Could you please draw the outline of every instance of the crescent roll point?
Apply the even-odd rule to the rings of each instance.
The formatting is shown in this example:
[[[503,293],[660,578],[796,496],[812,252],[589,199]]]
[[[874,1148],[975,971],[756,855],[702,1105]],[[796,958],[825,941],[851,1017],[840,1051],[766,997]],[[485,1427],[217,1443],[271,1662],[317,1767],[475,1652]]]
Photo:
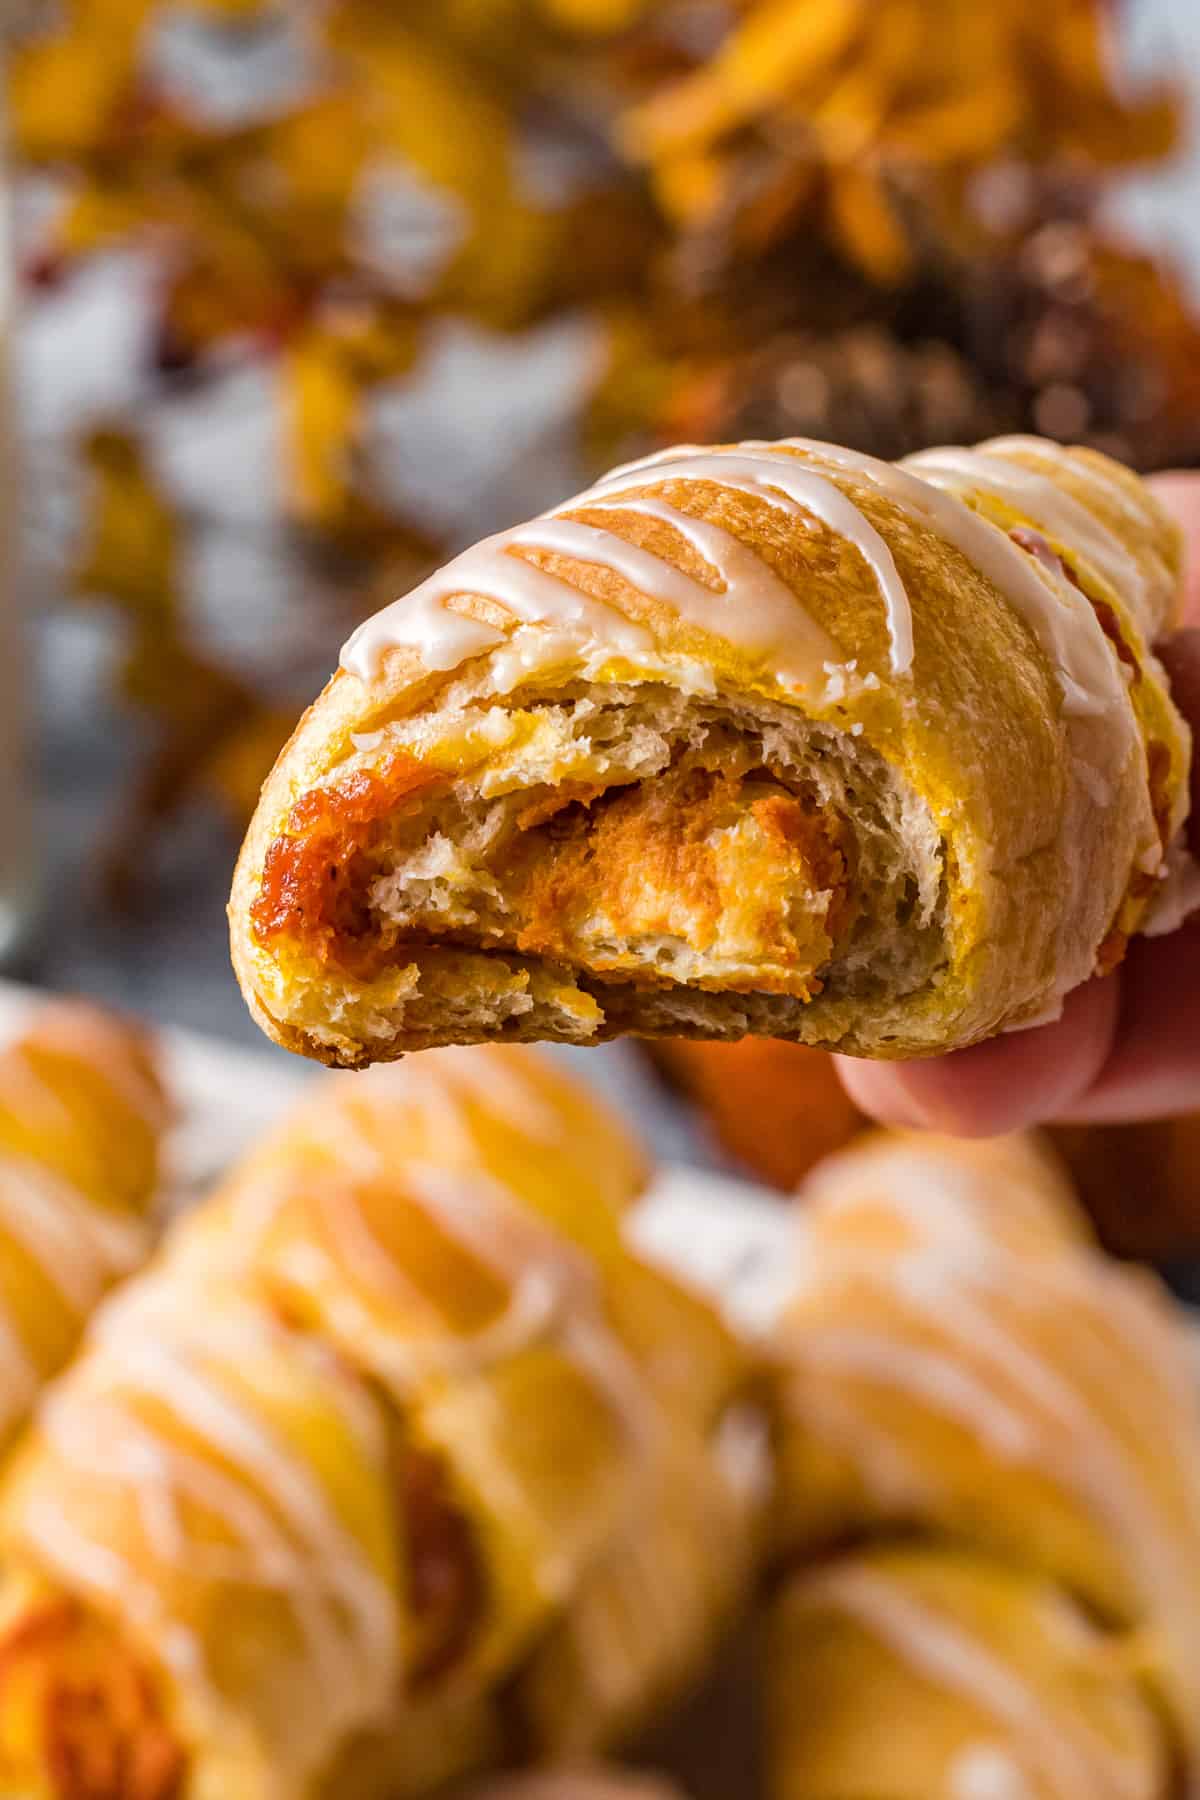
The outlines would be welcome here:
[[[905,1589],[950,1556],[988,1576],[998,1608],[1010,1581],[1015,1619],[1040,1585],[1102,1628],[1101,1639],[1070,1678],[1088,1687],[1107,1656],[1114,1681],[1134,1682],[1164,1723],[1173,1776],[1130,1781],[1130,1794],[1200,1793],[1200,1456],[1194,1353],[1184,1320],[1154,1278],[1099,1254],[1053,1158],[1029,1138],[973,1143],[907,1134],[876,1134],[825,1163],[806,1189],[799,1292],[780,1331],[777,1552],[787,1569],[848,1543],[864,1546],[869,1563],[893,1558],[886,1585],[901,1592],[864,1612],[852,1558],[848,1594],[803,1571],[793,1577],[803,1641],[815,1630],[808,1592],[877,1641],[873,1652],[828,1675],[843,1692],[813,1712],[852,1751],[852,1707],[865,1705],[859,1679],[874,1681],[876,1660],[904,1649],[907,1672],[895,1706],[920,1679],[942,1690],[934,1711],[953,1720],[973,1663],[970,1653],[928,1658],[906,1625]],[[841,1787],[807,1771],[799,1720],[793,1722],[793,1774],[778,1795],[951,1794],[926,1762],[905,1786],[866,1780],[861,1760]],[[1018,1755],[1033,1793],[1075,1798],[1127,1791],[1097,1773],[1055,1785]],[[1000,1736],[1021,1743],[1017,1718],[992,1701]],[[912,1735],[924,1753],[946,1744],[946,1723]],[[1048,1675],[1042,1686],[1049,1720],[1067,1696]],[[804,1681],[824,1679],[825,1666],[810,1658]],[[1021,1649],[1011,1674],[1036,1668]],[[887,1550],[899,1537],[912,1542],[912,1551]]]
[[[1174,619],[1181,555],[1177,531],[1139,478],[1095,452],[1008,438],[972,451],[934,451],[898,466],[805,440],[672,450],[619,470],[546,516],[478,546],[360,628],[267,782],[238,865],[231,905],[233,956],[249,1004],[269,1036],[327,1063],[357,1066],[435,1044],[501,1037],[593,1042],[625,1032],[723,1037],[763,1032],[870,1056],[929,1055],[1056,1014],[1070,988],[1117,961],[1162,884],[1185,814],[1190,741],[1150,647]]]
[[[751,1468],[736,1430],[748,1430],[746,1358],[706,1306],[623,1247],[620,1218],[644,1179],[641,1158],[611,1119],[528,1051],[444,1052],[352,1082],[334,1079],[254,1152],[214,1198],[174,1228],[155,1264],[102,1309],[85,1350],[43,1406],[0,1491],[0,1792],[17,1800],[294,1800],[410,1800],[522,1751],[587,1757],[631,1728],[695,1671],[747,1582],[766,1482],[762,1455]],[[576,1197],[568,1228],[556,1223],[553,1180]],[[596,1152],[607,1133],[614,1152],[605,1171]]]

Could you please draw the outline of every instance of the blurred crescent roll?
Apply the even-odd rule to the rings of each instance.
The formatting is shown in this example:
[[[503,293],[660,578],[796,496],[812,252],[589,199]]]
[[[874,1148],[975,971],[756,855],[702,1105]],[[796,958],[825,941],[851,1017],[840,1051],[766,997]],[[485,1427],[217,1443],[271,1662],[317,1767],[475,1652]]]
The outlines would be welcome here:
[[[84,1003],[63,1001],[42,1008],[26,1032],[0,1053],[0,1449],[5,1449],[42,1387],[73,1354],[90,1315],[108,1289],[147,1258],[153,1240],[161,1147],[170,1114],[151,1039],[141,1028]]]
[[[333,1080],[251,1156],[214,1199],[175,1229],[155,1264],[101,1310],[85,1350],[52,1393],[0,1486],[0,1794],[13,1800],[406,1800],[525,1754],[587,1758],[638,1724],[691,1676],[744,1591],[766,1489],[765,1442],[749,1463],[738,1432],[751,1429],[747,1359],[706,1306],[624,1247],[621,1216],[643,1182],[642,1157],[610,1118],[532,1054],[517,1048],[434,1054],[415,1065]]]
[[[774,1608],[767,1665],[769,1800],[1055,1800],[1161,1800],[1175,1792],[1169,1747],[1149,1696],[1139,1681],[1135,1647],[1110,1638],[1059,1588],[1001,1562],[948,1548],[906,1547],[865,1550],[792,1582]]]
[[[812,441],[675,449],[617,471],[547,515],[479,545],[360,628],[267,782],[240,860],[231,903],[234,962],[252,1011],[277,1041],[327,1063],[355,1066],[437,1044],[504,1038],[597,1041],[623,1033],[730,1037],[762,1033],[875,1057],[934,1055],[1056,1014],[1069,989],[1114,965],[1178,872],[1191,743],[1152,647],[1175,620],[1181,550],[1175,527],[1142,481],[1099,453],[1010,438],[969,450],[931,451],[897,466]]]
[[[1200,1791],[1200,1422],[1195,1361],[1184,1317],[1151,1274],[1114,1263],[1094,1248],[1057,1165],[1030,1139],[982,1143],[881,1133],[829,1160],[812,1180],[803,1222],[799,1290],[780,1332],[779,1548],[788,1559],[848,1542],[904,1536],[963,1558],[950,1586],[1000,1622],[1031,1606],[1053,1627],[1043,1603],[1005,1587],[1007,1569],[1054,1585],[1087,1617],[1102,1624],[1112,1651],[1169,1721],[1194,1792]],[[920,1650],[912,1603],[889,1600],[871,1573],[816,1588],[822,1618],[832,1611],[874,1642],[870,1666],[910,1638],[906,1680],[945,1676]],[[974,1793],[936,1783],[929,1771],[908,1785],[800,1783],[785,1791],[813,1800]],[[1159,1793],[1159,1786],[1109,1780],[1055,1785],[1044,1774],[1026,1785],[1035,1797]],[[937,1606],[951,1576],[901,1558],[883,1587],[927,1585]],[[1032,1621],[1018,1664],[1033,1672],[1039,1625]],[[1027,1628],[1004,1628],[1011,1663]],[[1044,1702],[1057,1704],[1047,1675]]]

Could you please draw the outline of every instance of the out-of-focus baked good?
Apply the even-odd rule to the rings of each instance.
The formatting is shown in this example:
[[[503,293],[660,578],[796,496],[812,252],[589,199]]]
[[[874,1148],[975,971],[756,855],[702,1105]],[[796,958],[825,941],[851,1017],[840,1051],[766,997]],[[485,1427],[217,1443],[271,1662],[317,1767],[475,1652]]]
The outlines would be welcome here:
[[[0,1449],[5,1448],[44,1384],[67,1362],[103,1293],[147,1258],[153,1238],[161,1149],[170,1114],[152,1039],[142,1028],[85,1003],[61,1001],[42,1007],[25,1033],[0,1052]]]
[[[1136,1644],[1111,1638],[1060,1588],[1007,1563],[961,1549],[898,1546],[857,1552],[792,1582],[775,1606],[767,1668],[769,1800],[1033,1800],[1164,1800],[1175,1791],[1170,1742],[1138,1673]]]
[[[788,1564],[849,1544],[908,1538],[920,1549],[1000,1567],[996,1579],[1049,1583],[1103,1634],[1083,1668],[1120,1670],[1130,1671],[1166,1721],[1166,1741],[1193,1783],[1200,1781],[1200,1416],[1194,1355],[1183,1312],[1150,1274],[1113,1262],[1096,1248],[1059,1163],[1032,1138],[971,1142],[900,1133],[870,1136],[823,1164],[810,1183],[802,1220],[798,1294],[781,1329],[779,1546]],[[916,1763],[911,1785],[792,1786],[781,1791],[834,1800],[866,1792],[892,1798],[957,1794]],[[1036,1797],[1127,1791],[1112,1780],[1054,1786],[1044,1773],[1026,1780]],[[1029,1648],[1029,1667],[1051,1703],[1056,1681]],[[1036,1644],[1043,1627],[1032,1621],[1013,1627],[1013,1643]],[[1139,1774],[1127,1790],[1134,1794],[1176,1791]],[[998,1619],[1009,1606],[997,1591]],[[868,1617],[866,1636],[882,1635]]]
[[[765,1483],[762,1459],[748,1462],[738,1431],[751,1429],[745,1356],[705,1305],[624,1248],[621,1215],[642,1182],[642,1158],[613,1121],[528,1052],[514,1049],[431,1057],[363,1079],[334,1079],[248,1159],[214,1199],[175,1229],[158,1261],[101,1312],[84,1352],[44,1406],[0,1493],[0,1793],[18,1800],[404,1800],[513,1755],[592,1754],[670,1696],[703,1659],[747,1581]]]

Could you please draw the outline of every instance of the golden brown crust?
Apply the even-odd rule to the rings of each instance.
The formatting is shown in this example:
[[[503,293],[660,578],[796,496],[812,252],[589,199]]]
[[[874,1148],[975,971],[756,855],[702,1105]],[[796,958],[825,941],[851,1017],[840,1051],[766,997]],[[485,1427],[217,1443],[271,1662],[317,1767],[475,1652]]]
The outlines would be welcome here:
[[[933,1055],[1042,1015],[1091,970],[1111,968],[1145,915],[1164,845],[1176,839],[1184,812],[1189,741],[1137,619],[1166,615],[1179,568],[1176,535],[1132,475],[1048,446],[1000,452],[1031,457],[1108,531],[1142,584],[1143,616],[1090,563],[999,502],[990,509],[1021,555],[1072,582],[1111,646],[1113,699],[1082,724],[1030,619],[953,541],[913,515],[885,486],[810,449],[782,447],[775,454],[835,485],[886,543],[911,606],[915,648],[911,676],[897,674],[888,610],[858,547],[817,518],[804,524],[747,485],[647,468],[614,505],[586,498],[555,517],[594,530],[716,593],[714,574],[687,535],[689,522],[722,531],[802,601],[802,611],[836,648],[838,674],[824,695],[785,693],[745,646],[715,634],[599,557],[521,543],[509,553],[652,634],[653,658],[615,652],[602,669],[564,653],[526,701],[495,683],[492,651],[438,673],[407,645],[387,647],[369,681],[341,671],[302,723],[267,784],[239,862],[230,909],[235,967],[253,1013],[278,1042],[328,1063],[354,1067],[440,1042],[557,1037],[592,1043],[625,1032],[721,1036],[764,1033],[874,1056]],[[670,937],[693,951],[698,923],[719,909],[695,856],[678,852],[688,833],[678,786],[665,825],[653,791],[670,797],[675,761],[642,782],[650,797],[638,806],[608,796],[601,758],[588,769],[518,759],[516,740],[536,738],[539,708],[558,695],[600,704],[615,691],[680,693],[700,666],[734,737],[782,710],[795,733],[825,732],[816,755],[845,764],[857,808],[893,796],[892,830],[924,882],[942,881],[936,955],[924,904],[914,927],[897,914],[895,968],[873,983],[840,975],[859,968],[838,917],[889,919],[878,878],[858,870],[852,816],[832,834],[857,890],[812,864],[813,843],[785,833],[799,894],[825,876],[838,903],[797,954],[796,984],[778,976],[687,956],[660,981],[643,951],[674,895],[696,923]],[[356,890],[346,913],[339,892],[362,847],[312,826],[323,794],[387,772],[398,752],[422,765],[399,803],[433,819],[436,796],[483,792],[509,727],[510,790],[531,789],[519,830],[554,833],[554,786],[598,827],[551,872],[543,864],[511,899],[512,932],[416,928]],[[331,921],[368,952],[356,975],[292,930],[305,894],[317,896],[321,934]],[[496,601],[467,590],[446,602],[457,612],[511,636],[514,621]],[[621,944],[617,966],[570,924],[581,905],[593,939],[607,918]],[[296,905],[279,909],[278,871],[312,852]],[[750,845],[742,888],[760,887]],[[764,827],[783,819],[776,804],[756,816]]]

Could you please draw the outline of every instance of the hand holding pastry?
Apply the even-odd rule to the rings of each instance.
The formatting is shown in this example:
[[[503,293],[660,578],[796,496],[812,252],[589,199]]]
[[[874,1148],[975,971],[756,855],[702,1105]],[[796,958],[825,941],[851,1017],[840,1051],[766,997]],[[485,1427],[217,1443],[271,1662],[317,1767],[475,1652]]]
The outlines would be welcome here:
[[[1025,438],[924,455],[898,467],[810,441],[676,449],[617,471],[550,514],[477,547],[363,627],[268,780],[240,861],[231,906],[234,957],[247,1000],[270,1036],[319,1060],[355,1066],[441,1043],[517,1037],[593,1042],[622,1033],[727,1037],[760,1032],[877,1058],[935,1056],[1056,1013],[1093,972],[1116,967],[1179,855],[1191,743],[1152,648],[1175,616],[1181,547],[1168,515],[1137,477],[1100,455]]]
[[[893,1124],[922,1126],[963,1133],[1006,1131],[1046,1120],[1104,1124],[1193,1112],[1200,1103],[1200,925],[1190,921],[1168,935],[1137,938],[1113,979],[1092,981],[1067,997],[1061,1021],[920,1065],[884,1067],[846,1060],[841,1075],[853,1099],[873,1116]],[[1200,727],[1200,542],[1200,476],[1174,475],[1156,478],[1150,485],[1179,522],[1186,542],[1189,573],[1183,615],[1187,627],[1158,647],[1175,701],[1194,729]],[[1198,784],[1193,766],[1190,832],[1197,850]]]

